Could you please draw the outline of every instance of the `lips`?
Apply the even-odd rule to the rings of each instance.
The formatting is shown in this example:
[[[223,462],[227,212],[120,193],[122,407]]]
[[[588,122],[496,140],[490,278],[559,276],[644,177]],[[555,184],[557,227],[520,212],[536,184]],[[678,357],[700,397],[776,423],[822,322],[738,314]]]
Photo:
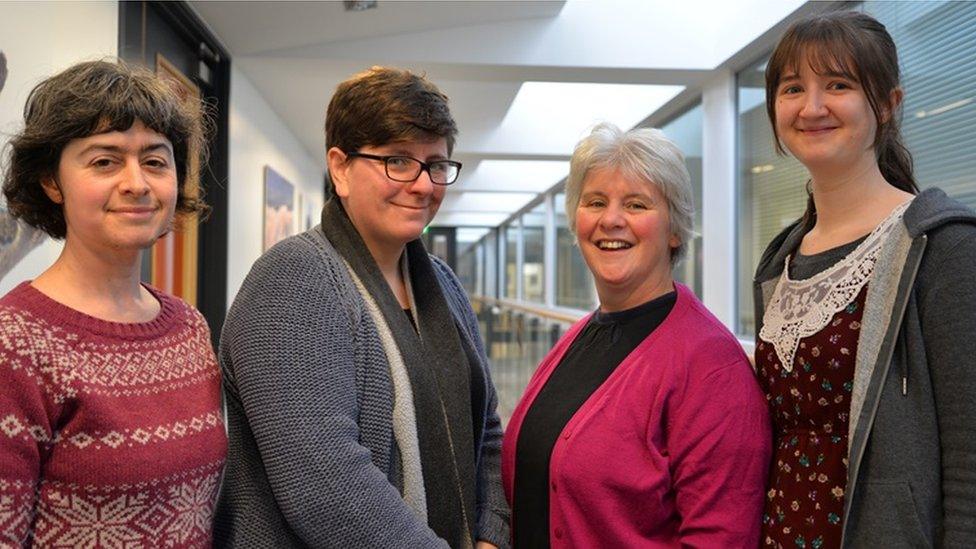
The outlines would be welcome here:
[[[123,207],[113,208],[109,210],[115,213],[132,214],[140,214],[151,213],[157,210],[155,207],[150,207]]]
[[[429,207],[429,205],[406,205],[404,204],[392,203],[396,206],[407,209],[412,210],[427,210]]]
[[[805,135],[822,135],[827,133],[838,128],[835,126],[821,126],[823,127],[799,128],[798,127],[798,131]]]
[[[600,250],[609,251],[615,251],[628,249],[632,247],[632,244],[624,240],[606,239],[596,240],[595,244]]]

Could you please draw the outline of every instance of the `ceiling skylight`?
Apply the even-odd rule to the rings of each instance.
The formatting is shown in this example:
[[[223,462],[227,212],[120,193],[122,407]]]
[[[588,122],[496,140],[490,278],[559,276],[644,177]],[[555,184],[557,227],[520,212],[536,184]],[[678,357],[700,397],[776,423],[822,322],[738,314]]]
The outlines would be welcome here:
[[[554,82],[524,82],[505,117],[490,139],[491,146],[497,150],[515,149],[519,144],[532,143],[536,152],[568,156],[579,139],[583,137],[594,124],[604,121],[611,122],[624,129],[629,129],[655,111],[683,90],[683,86]],[[511,150],[515,155],[521,151]]]
[[[529,161],[507,160],[482,160],[471,173],[466,175],[462,172],[460,181],[449,189],[450,192],[484,191],[489,192],[511,191],[522,192],[545,192],[569,173],[569,163],[565,161]]]

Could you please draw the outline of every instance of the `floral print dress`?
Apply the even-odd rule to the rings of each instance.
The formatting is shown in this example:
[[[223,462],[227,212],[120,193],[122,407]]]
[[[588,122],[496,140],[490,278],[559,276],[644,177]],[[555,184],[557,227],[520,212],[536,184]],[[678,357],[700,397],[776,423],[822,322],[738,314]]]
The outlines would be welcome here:
[[[774,434],[774,454],[760,539],[765,547],[815,549],[840,548],[843,532],[843,514],[847,481],[849,420],[860,328],[872,274],[887,238],[909,205],[908,201],[894,209],[868,236],[843,246],[811,256],[786,257],[783,270],[765,309],[755,351],[757,374],[769,402]]]
[[[771,344],[760,340],[756,349],[757,370],[761,385],[769,401],[774,429],[774,454],[764,515],[761,540],[765,547],[823,549],[840,547],[845,492],[847,481],[848,425],[854,366],[861,318],[867,287],[865,286],[852,303],[839,312],[823,330],[800,341],[791,372],[783,368]]]

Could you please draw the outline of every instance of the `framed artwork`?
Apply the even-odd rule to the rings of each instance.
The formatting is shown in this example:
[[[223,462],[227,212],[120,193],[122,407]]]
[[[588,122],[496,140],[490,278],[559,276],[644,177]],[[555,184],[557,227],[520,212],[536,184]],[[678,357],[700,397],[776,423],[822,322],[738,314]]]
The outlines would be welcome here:
[[[198,230],[199,220],[197,215],[182,217],[182,222],[153,245],[150,252],[150,283],[164,291],[180,297],[193,307],[197,305],[198,250],[199,240]],[[199,101],[201,94],[200,89],[178,69],[158,53],[156,59],[156,73],[163,79],[172,83],[185,100]],[[188,186],[184,192],[192,196],[198,195],[199,189],[197,185],[199,170],[198,154],[192,153],[190,170],[192,186]]]
[[[269,166],[264,167],[264,212],[263,227],[264,241],[263,250],[267,250],[276,243],[294,234],[295,220],[295,189],[293,185]]]
[[[43,240],[46,234],[26,224],[19,221],[9,214],[2,196],[0,194],[0,280],[12,269],[26,254]],[[4,52],[0,50],[0,92],[3,88],[7,77],[7,60]]]

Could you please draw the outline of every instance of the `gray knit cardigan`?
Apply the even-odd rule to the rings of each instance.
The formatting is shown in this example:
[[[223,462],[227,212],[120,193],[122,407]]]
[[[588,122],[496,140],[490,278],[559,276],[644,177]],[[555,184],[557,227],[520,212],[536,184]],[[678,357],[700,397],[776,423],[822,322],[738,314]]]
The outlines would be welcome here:
[[[254,264],[228,314],[223,328],[219,349],[228,412],[229,454],[215,519],[215,544],[219,547],[447,547],[446,543],[411,512],[398,491],[401,480],[392,427],[393,389],[389,367],[380,336],[363,300],[341,259],[319,226],[276,245]],[[465,346],[475,349],[488,390],[484,399],[472,401],[476,433],[477,479],[476,538],[504,547],[509,545],[509,514],[500,479],[501,424],[495,411],[496,399],[476,318],[456,277],[444,263],[432,256],[434,269]]]

